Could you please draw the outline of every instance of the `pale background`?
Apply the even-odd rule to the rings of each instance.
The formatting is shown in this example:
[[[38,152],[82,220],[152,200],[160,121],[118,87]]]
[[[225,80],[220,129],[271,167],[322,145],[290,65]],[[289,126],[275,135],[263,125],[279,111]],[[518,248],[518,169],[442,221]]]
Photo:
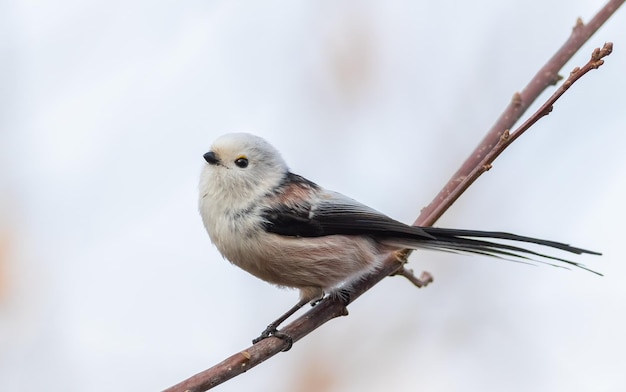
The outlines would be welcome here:
[[[298,294],[265,284],[223,261],[208,239],[197,213],[197,181],[203,154],[218,135],[231,131],[253,131],[278,146],[294,171],[355,198],[405,222],[412,222],[473,148],[511,98],[566,39],[578,15],[587,20],[604,4],[600,1],[415,2],[411,1],[204,1],[176,1],[7,1],[0,3],[0,391],[148,391],[166,388],[248,346],[266,324],[293,304]],[[506,231],[564,241],[603,252],[605,256],[577,258],[607,276],[547,267],[531,267],[484,258],[419,252],[412,257],[412,268],[432,272],[435,284],[419,291],[400,278],[389,278],[350,306],[350,316],[333,321],[295,345],[292,350],[219,387],[221,391],[614,391],[626,389],[626,261],[623,254],[626,189],[626,9],[622,9],[585,47],[565,71],[584,63],[593,48],[614,40],[616,49],[603,68],[585,77],[556,106],[554,113],[516,142],[437,224],[443,226]]]

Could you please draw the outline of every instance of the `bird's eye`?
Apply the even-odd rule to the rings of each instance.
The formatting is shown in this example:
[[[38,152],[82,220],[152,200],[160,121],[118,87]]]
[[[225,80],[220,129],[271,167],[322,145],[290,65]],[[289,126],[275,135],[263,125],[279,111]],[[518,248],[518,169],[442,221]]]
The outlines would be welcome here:
[[[248,165],[248,159],[245,157],[238,157],[234,162],[238,167],[242,168],[246,168]]]

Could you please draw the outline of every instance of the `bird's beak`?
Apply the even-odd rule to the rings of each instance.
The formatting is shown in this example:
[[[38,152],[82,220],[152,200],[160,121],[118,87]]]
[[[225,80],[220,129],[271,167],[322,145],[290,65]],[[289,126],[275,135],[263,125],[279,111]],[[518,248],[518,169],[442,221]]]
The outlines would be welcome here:
[[[206,152],[203,156],[207,163],[212,164],[210,165],[215,165],[219,163],[219,160],[216,155],[213,151]]]

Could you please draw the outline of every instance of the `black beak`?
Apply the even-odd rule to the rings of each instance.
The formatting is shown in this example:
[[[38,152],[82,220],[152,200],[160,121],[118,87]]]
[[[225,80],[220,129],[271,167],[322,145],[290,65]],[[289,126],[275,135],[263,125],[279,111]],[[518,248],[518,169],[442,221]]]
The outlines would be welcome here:
[[[214,165],[215,165],[219,163],[219,160],[216,155],[213,151],[206,152],[203,156],[207,163]]]

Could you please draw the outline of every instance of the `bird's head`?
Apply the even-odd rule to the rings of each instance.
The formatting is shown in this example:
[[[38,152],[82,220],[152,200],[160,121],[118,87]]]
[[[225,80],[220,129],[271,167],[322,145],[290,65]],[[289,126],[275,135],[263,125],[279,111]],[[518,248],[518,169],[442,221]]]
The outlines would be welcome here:
[[[202,170],[200,185],[200,198],[219,199],[230,200],[233,208],[248,203],[274,189],[284,178],[288,170],[287,166],[278,151],[263,138],[247,133],[231,133],[219,137],[213,144],[208,152],[204,154],[204,158],[207,163]]]

